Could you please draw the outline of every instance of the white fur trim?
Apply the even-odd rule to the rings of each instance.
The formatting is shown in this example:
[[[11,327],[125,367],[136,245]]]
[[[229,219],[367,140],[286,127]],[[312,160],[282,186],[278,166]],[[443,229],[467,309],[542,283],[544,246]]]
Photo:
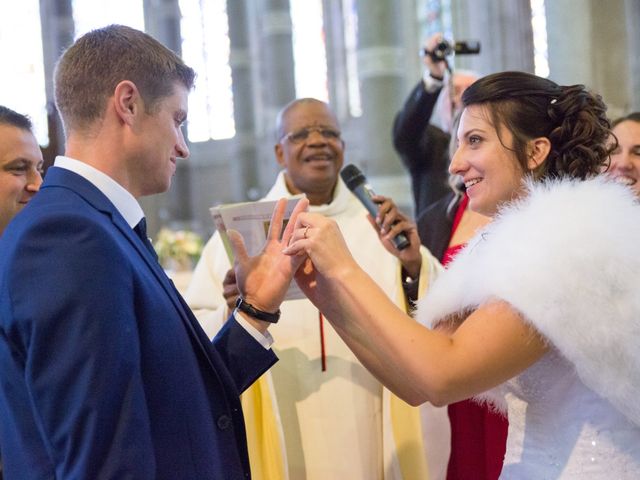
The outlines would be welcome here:
[[[492,299],[501,299],[511,304],[574,365],[579,376],[586,385],[608,400],[636,424],[640,425],[640,249],[640,206],[630,190],[602,177],[585,181],[554,181],[528,186],[529,195],[503,209],[493,222],[476,237],[437,280],[428,294],[419,304],[418,317],[424,324],[433,325],[457,312],[471,310]]]

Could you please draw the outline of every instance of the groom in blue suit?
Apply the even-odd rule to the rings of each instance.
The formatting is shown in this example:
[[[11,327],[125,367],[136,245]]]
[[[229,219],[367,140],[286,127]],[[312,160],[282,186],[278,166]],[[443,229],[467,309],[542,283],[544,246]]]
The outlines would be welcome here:
[[[187,114],[187,98],[195,73],[174,54],[143,32],[116,25],[90,32],[76,41],[62,56],[56,69],[55,98],[65,126],[66,151],[49,170],[40,192],[6,230],[0,244],[0,441],[7,479],[165,479],[169,480],[247,479],[250,473],[239,394],[277,360],[270,347],[272,340],[266,329],[269,323],[236,310],[216,339],[209,340],[159,265],[146,236],[144,217],[136,198],[168,189],[177,159],[189,156],[181,128]],[[291,264],[245,257],[239,268],[245,302],[258,307],[257,317],[276,312],[287,285],[274,285],[273,277],[291,278]],[[281,248],[277,230],[270,238],[272,248]]]

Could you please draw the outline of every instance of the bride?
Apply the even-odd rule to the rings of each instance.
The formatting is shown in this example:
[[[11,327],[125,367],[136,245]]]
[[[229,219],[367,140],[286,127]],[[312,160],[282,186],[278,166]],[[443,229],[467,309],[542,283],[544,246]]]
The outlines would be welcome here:
[[[501,478],[640,478],[640,296],[637,289],[640,284],[640,206],[629,188],[597,175],[609,163],[610,131],[603,101],[580,86],[560,86],[551,81],[521,72],[504,72],[482,78],[467,89],[463,97],[464,109],[457,135],[458,147],[449,170],[463,177],[472,209],[495,219],[471,241],[436,282],[420,304],[416,322],[399,310],[353,260],[334,221],[306,212],[297,215],[292,238],[284,253],[307,263],[296,273],[296,280],[367,368],[400,397],[415,405],[428,401],[439,406],[471,397],[490,402],[510,417],[507,452]],[[251,268],[245,253],[237,269],[241,278]],[[235,249],[242,252],[242,242],[234,235]],[[419,241],[412,230],[411,241]]]

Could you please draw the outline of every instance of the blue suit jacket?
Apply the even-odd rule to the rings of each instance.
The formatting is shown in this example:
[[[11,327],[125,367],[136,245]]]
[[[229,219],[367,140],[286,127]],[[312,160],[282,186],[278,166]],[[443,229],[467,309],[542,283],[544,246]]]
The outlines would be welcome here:
[[[192,480],[249,478],[249,466],[239,394],[277,360],[272,351],[265,349],[232,319],[211,343],[150,252],[103,194],[79,175],[55,167],[50,169],[40,192],[8,228],[0,241],[0,439],[6,479],[185,479]]]

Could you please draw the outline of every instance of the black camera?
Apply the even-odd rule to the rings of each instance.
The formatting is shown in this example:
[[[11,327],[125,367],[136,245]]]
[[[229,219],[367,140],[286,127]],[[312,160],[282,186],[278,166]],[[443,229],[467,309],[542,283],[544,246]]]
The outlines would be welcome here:
[[[444,60],[446,56],[453,54],[451,53],[460,54],[480,54],[480,41],[456,41],[453,45],[446,40],[442,40],[432,51],[423,50],[423,53],[430,56],[433,61],[436,62]]]

